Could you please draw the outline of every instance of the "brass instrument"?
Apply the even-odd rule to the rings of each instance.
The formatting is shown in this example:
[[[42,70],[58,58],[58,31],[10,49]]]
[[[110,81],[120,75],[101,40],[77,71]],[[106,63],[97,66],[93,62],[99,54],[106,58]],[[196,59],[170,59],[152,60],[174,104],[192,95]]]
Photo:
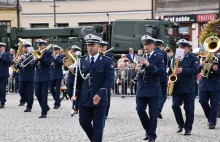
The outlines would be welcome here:
[[[214,54],[214,52],[218,51],[220,47],[220,39],[218,37],[214,36],[209,36],[211,37],[206,38],[204,42],[204,49],[208,52],[206,56],[205,63],[201,70],[201,75],[206,78],[208,78],[210,72],[214,64],[218,64],[218,59]]]
[[[103,51],[99,51],[104,57],[106,53],[114,49],[114,47],[113,47],[109,49],[104,52]]]
[[[50,49],[53,45],[54,44],[49,44],[47,47],[42,50],[35,50],[32,55],[27,58],[26,57],[26,61],[25,59],[21,64],[22,67],[25,67],[30,64],[33,60],[37,60],[41,59],[45,51]],[[32,57],[34,56],[34,58],[27,63],[25,65],[24,63]]]
[[[73,70],[72,72],[70,68],[72,64],[73,65],[76,61],[77,62],[76,58],[72,55],[69,49],[66,49],[65,54],[67,56],[62,59],[63,63],[73,75],[74,74]]]
[[[176,69],[178,68],[180,60],[180,58],[176,58],[175,60],[175,64],[171,75],[169,77],[168,94],[168,95],[172,95],[174,86],[174,84],[177,80],[178,78],[176,73]]]
[[[168,44],[164,50],[165,52],[169,53],[170,52],[174,52],[169,48]]]
[[[20,45],[19,44],[18,49],[16,55],[14,59],[15,60],[15,64],[18,64],[19,60],[19,57],[23,54],[22,50],[23,44],[25,41],[24,39],[18,38]],[[17,73],[19,72],[19,69],[14,66],[16,65],[13,65],[11,66],[13,71]]]

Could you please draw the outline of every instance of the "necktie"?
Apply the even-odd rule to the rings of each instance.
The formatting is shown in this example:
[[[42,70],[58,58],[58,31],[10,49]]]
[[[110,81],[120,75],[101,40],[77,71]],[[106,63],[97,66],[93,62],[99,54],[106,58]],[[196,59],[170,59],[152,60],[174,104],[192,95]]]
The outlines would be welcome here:
[[[150,56],[150,54],[147,54],[147,60],[149,60]]]
[[[91,57],[91,61],[90,65],[91,67],[94,63],[94,57]]]

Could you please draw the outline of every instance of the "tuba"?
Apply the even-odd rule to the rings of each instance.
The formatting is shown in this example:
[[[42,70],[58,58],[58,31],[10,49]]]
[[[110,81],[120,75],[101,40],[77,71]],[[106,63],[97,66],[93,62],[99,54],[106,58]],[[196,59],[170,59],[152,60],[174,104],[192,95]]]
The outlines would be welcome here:
[[[176,58],[175,61],[174,69],[173,69],[172,73],[169,77],[168,93],[168,95],[172,95],[174,86],[174,84],[177,80],[178,78],[176,73],[176,69],[178,68],[180,60],[180,58]]]
[[[62,61],[63,61],[63,63],[68,69],[73,75],[74,73],[74,72],[70,70],[71,66],[76,62],[77,62],[76,58],[72,55],[69,49],[66,49],[65,53],[66,57],[64,57]]]
[[[220,46],[220,39],[218,37],[214,36],[209,36],[211,37],[206,38],[204,42],[204,49],[208,52],[206,56],[205,63],[201,70],[201,75],[206,78],[208,78],[209,74],[212,69],[213,65],[218,64],[218,59],[214,54],[215,52],[219,50]]]

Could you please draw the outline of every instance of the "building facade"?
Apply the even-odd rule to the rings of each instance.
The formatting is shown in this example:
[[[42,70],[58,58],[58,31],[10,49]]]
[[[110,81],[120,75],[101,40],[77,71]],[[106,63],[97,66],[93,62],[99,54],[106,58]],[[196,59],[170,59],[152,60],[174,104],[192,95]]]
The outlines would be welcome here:
[[[16,0],[1,0],[0,3],[0,25],[6,25],[7,27],[7,31],[10,32],[10,28],[13,27],[17,27],[18,22],[17,15]],[[21,10],[20,7],[19,10]]]
[[[180,23],[181,27],[179,31],[182,35],[182,37],[193,42],[193,48],[197,48],[202,46],[199,42],[199,37],[201,33],[201,29],[203,25],[213,19],[217,19],[218,18],[219,6],[219,1],[217,0],[165,0],[167,1],[161,0],[156,0],[156,17],[161,16],[164,20],[168,20]]]
[[[62,27],[71,26],[69,27],[78,26],[82,26],[96,24],[94,23],[107,24],[108,20],[113,21],[117,19],[142,19],[151,18],[151,0],[56,0],[56,16],[56,20],[54,23],[54,4],[52,0],[25,0],[21,1],[22,7],[22,15],[21,13],[22,20],[22,24],[21,22],[22,27],[36,28],[39,27],[54,27],[55,23],[57,27]],[[107,15],[108,12],[109,18]]]

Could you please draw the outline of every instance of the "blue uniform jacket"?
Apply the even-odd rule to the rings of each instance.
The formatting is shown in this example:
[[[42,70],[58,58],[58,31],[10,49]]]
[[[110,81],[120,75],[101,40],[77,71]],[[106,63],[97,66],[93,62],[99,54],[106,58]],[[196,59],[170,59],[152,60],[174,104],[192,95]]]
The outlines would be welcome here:
[[[142,70],[144,67],[145,71],[145,72],[139,75],[137,87],[137,97],[157,97],[162,95],[161,90],[160,84],[160,80],[159,76],[164,74],[165,70],[164,68],[164,64],[163,57],[157,53],[154,52],[151,56],[149,60],[150,65],[151,66],[147,67],[144,65],[142,66]],[[146,55],[143,56],[146,58]]]
[[[52,54],[52,52],[47,50],[48,51],[45,51],[41,59],[37,61],[32,62],[32,63],[36,68],[34,81],[36,82],[40,82],[51,81],[53,78],[52,69],[51,64],[53,59]]]
[[[211,70],[211,72],[208,77],[209,78],[206,78],[202,77],[199,82],[199,91],[216,91],[220,90],[220,58],[218,58],[218,69],[217,71]],[[202,68],[202,67],[201,65],[200,68],[200,72]]]
[[[79,99],[81,107],[82,106],[107,106],[108,104],[108,96],[107,98],[108,93],[111,88],[114,81],[114,71],[113,61],[109,57],[103,56],[100,54],[96,61],[93,65],[91,69],[90,66],[90,61],[88,56],[81,57],[80,64],[81,64],[80,69],[84,75],[84,76],[89,73],[90,73],[90,78],[83,80],[80,74],[80,72],[78,72],[77,77],[77,82],[76,86],[77,91],[76,95]],[[96,94],[100,96],[101,100],[98,105],[94,105],[93,102],[93,98]]]
[[[2,56],[0,53],[0,77],[9,77],[9,68],[12,63],[9,53],[4,52],[3,54],[2,52]]]
[[[67,83],[73,83],[74,84],[75,75],[73,74],[69,71],[67,79]],[[69,69],[65,66],[64,65],[64,70],[68,70]]]
[[[62,67],[63,63],[62,58],[63,60],[63,56],[59,54],[56,58],[55,60],[54,57],[52,62],[53,62],[52,68],[53,72],[53,79],[63,79],[63,72]]]
[[[128,54],[126,54],[126,56],[130,61],[131,63],[135,63],[133,61],[136,55],[136,54],[133,53],[133,54],[132,58],[131,56],[128,52]],[[132,61],[132,59],[133,59],[133,60]]]
[[[19,68],[19,74],[18,81],[34,81],[35,68],[34,67],[32,63],[31,65],[31,63],[26,66],[27,67],[23,67],[22,68],[21,63],[25,60],[21,59],[19,60],[19,64],[15,65],[15,67]],[[32,54],[30,53],[25,57],[30,59],[28,59],[28,60],[23,63],[24,65],[31,61],[33,58]]]
[[[189,53],[190,54],[187,54],[179,64],[179,67],[182,68],[182,73],[181,73],[176,77],[178,78],[174,85],[174,92],[177,93],[183,94],[188,93],[194,93],[196,90],[195,86],[196,78],[197,73],[198,75],[199,69],[199,63],[197,58],[193,55]]]
[[[114,55],[111,53],[107,52],[106,54],[105,52],[105,56],[109,57],[110,58],[114,61]]]
[[[161,54],[162,57],[163,55],[164,64],[164,68],[165,70],[164,75],[163,73],[160,77],[160,82],[167,82],[168,79],[166,70],[168,61],[167,58],[168,60],[167,53],[159,48],[155,47],[157,48],[154,49],[155,53]]]

